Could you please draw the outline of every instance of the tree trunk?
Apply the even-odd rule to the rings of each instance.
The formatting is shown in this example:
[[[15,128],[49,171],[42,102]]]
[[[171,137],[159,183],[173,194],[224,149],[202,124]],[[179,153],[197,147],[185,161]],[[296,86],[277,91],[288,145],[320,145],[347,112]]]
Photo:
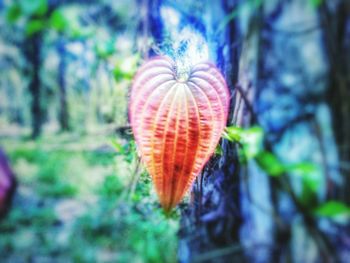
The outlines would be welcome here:
[[[66,78],[66,52],[64,40],[60,40],[58,44],[58,52],[60,59],[58,69],[58,74],[59,96],[59,120],[61,131],[67,131],[70,129],[69,120],[69,113],[67,100],[66,81],[65,76]]]
[[[41,134],[41,130],[43,121],[43,112],[41,102],[41,80],[40,75],[41,57],[42,33],[40,32],[32,35],[27,38],[24,44],[24,49],[25,55],[31,68],[30,70],[31,74],[31,78],[28,89],[31,96],[31,104],[32,126],[32,137],[35,138]]]
[[[350,169],[349,165],[350,157],[350,138],[349,134],[350,128],[350,105],[349,101],[350,95],[350,35],[349,27],[350,21],[350,1],[339,1],[334,11],[329,4],[325,3],[320,9],[319,16],[320,24],[323,25],[323,40],[324,38],[326,56],[329,64],[328,77],[327,100],[330,106],[332,118],[333,129],[338,147],[339,159],[339,169],[341,173],[349,174]],[[347,193],[350,188],[350,176],[344,176],[344,186],[338,187],[333,184],[329,185],[330,189],[329,193],[331,198],[340,198],[350,204],[350,195]]]
[[[243,258],[242,250],[239,244],[239,230],[241,224],[239,194],[240,177],[238,175],[238,158],[233,144],[223,140],[222,144],[223,154],[222,158],[213,158],[196,181],[192,190],[191,206],[183,208],[180,235],[179,258],[180,262],[216,260],[216,262],[229,261],[234,254],[238,260]],[[209,60],[214,61],[222,71],[234,96],[233,88],[238,76],[238,40],[239,33],[235,20],[230,21],[219,29],[218,27],[227,13],[227,9],[231,9],[238,1],[214,1],[207,1],[203,4],[199,1],[193,1],[193,5],[180,6],[175,3],[170,3],[157,0],[158,1],[147,1],[147,8],[148,12],[147,21],[142,21],[142,25],[148,25],[146,32],[150,32],[155,42],[148,54],[163,54],[172,56],[176,59],[179,52],[172,47],[173,43],[179,42],[179,46],[196,45],[197,32],[204,37],[209,49]],[[172,25],[171,18],[178,19],[170,16],[178,16],[179,25]],[[172,13],[168,14],[162,12],[164,7],[172,9],[176,14]],[[193,34],[186,38],[183,29],[188,30]]]
[[[238,161],[239,145],[222,140],[222,156],[214,156],[193,185],[190,204],[182,207],[179,254],[179,262],[345,262],[348,250],[346,226],[339,226],[328,220],[331,227],[324,227],[321,223],[325,220],[314,216],[313,209],[331,198],[350,202],[345,194],[349,186],[349,178],[340,174],[348,172],[349,154],[349,111],[349,28],[349,4],[344,1],[334,1],[332,10],[326,1],[318,7],[313,7],[310,1],[233,1],[196,1],[182,6],[164,1],[157,1],[158,7],[153,9],[153,1],[148,1],[148,12],[157,12],[150,17],[160,17],[161,21],[148,19],[149,28],[157,28],[155,39],[161,54],[172,55],[173,50],[169,47],[181,37],[181,28],[188,27],[202,34],[209,46],[210,60],[216,63],[223,73],[231,90],[231,113],[227,124],[248,128],[254,125],[262,127],[265,133],[263,150],[287,165],[315,164],[317,168],[302,175],[289,169],[274,177],[253,158],[243,165]],[[170,7],[179,14],[179,22],[163,15],[161,7]],[[331,231],[332,227],[340,227],[336,233]]]

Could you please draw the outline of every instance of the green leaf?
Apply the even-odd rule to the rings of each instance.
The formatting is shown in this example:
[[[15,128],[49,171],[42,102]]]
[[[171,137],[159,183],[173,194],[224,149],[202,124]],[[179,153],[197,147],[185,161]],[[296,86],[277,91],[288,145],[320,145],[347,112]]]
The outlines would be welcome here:
[[[302,176],[306,174],[314,173],[317,169],[316,165],[312,163],[308,162],[301,162],[296,164],[290,165],[287,167],[288,171],[297,173],[301,175]]]
[[[92,28],[83,27],[85,28],[78,26],[80,25],[75,25],[73,26],[72,26],[69,34],[71,38],[76,39],[84,39],[89,37],[93,35],[93,30],[90,29]]]
[[[230,141],[236,142],[240,142],[242,138],[243,129],[239,127],[235,126],[229,126],[231,127],[226,127],[225,131],[223,136]]]
[[[111,142],[111,144],[116,151],[117,153],[121,153],[123,152],[123,148],[121,144],[114,138],[112,138],[110,142]]]
[[[309,0],[310,4],[315,8],[318,8],[323,2],[323,0]]]
[[[310,188],[310,184],[304,183],[302,185],[302,190],[300,194],[298,195],[298,199],[304,207],[308,208],[309,209],[313,209],[318,203],[318,198],[316,194],[317,194],[314,190]]]
[[[31,19],[33,20],[29,20],[27,24],[26,23],[25,31],[28,37],[29,36],[30,36],[41,31],[45,28],[45,20],[39,19]]]
[[[61,33],[65,33],[67,37],[68,37],[72,39],[79,39],[86,38],[92,35],[93,31],[88,27],[81,27],[78,20],[75,17],[68,13],[65,13],[60,9],[55,10],[50,17],[50,22],[51,28]],[[101,56],[108,56],[103,49],[103,47],[101,48],[96,45],[95,48],[97,53],[98,50],[101,54]]]
[[[118,82],[122,80],[131,80],[135,73],[136,72],[138,63],[140,59],[140,55],[139,54],[135,54],[135,55],[128,57],[125,58],[119,61],[115,66],[113,72],[115,80]]]
[[[119,179],[116,175],[110,175],[106,176],[102,185],[99,192],[104,197],[110,199],[117,199],[120,195],[123,189],[123,186]]]
[[[305,207],[312,208],[317,204],[317,193],[321,183],[322,178],[322,174],[319,169],[315,164],[308,162],[302,162],[286,166],[286,171],[292,175],[300,177],[302,180],[302,190],[298,196],[299,200]]]
[[[8,9],[6,13],[6,18],[9,23],[13,23],[17,21],[21,17],[22,13],[21,7],[20,5],[15,3],[16,4],[12,4]]]
[[[102,59],[105,59],[109,57],[114,54],[115,50],[115,45],[114,40],[109,40],[111,41],[101,42],[97,43],[95,47],[95,51],[98,57]]]
[[[286,168],[288,172],[292,173],[297,176],[301,177],[303,179],[303,183],[307,185],[307,189],[308,189],[314,192],[317,192],[321,183],[322,177],[321,173],[319,169],[315,164],[307,162],[303,162],[287,166]]]
[[[343,203],[338,201],[329,201],[321,205],[314,210],[314,213],[319,216],[328,217],[334,217],[343,216],[350,217],[350,207]]]
[[[255,157],[261,152],[263,147],[263,143],[264,133],[262,127],[254,126],[248,129],[243,129],[240,127],[234,126],[226,127],[226,128],[222,136],[230,141],[235,142],[242,144],[243,149],[244,159],[250,159]]]
[[[215,155],[217,155],[222,156],[223,154],[223,150],[221,146],[219,145],[221,144],[218,144],[215,150]]]
[[[26,15],[31,16],[36,15],[41,16],[45,15],[48,9],[48,5],[47,0],[23,0],[21,1],[20,2],[21,8]]]
[[[121,68],[116,66],[113,71],[113,74],[116,81],[119,82],[126,78],[123,71],[122,72]]]
[[[62,11],[58,9],[59,10],[55,10],[50,17],[50,24],[52,28],[60,32],[63,32],[66,28],[68,26],[68,22]]]
[[[243,145],[243,149],[247,159],[256,157],[262,150],[263,144],[264,133],[261,127],[256,126],[248,129],[242,132],[241,135],[242,138],[241,141]]]
[[[278,158],[270,152],[264,151],[262,152],[261,152],[256,156],[256,160],[261,169],[262,169],[268,174],[272,176],[279,176],[285,172],[285,167],[282,162],[280,162]]]

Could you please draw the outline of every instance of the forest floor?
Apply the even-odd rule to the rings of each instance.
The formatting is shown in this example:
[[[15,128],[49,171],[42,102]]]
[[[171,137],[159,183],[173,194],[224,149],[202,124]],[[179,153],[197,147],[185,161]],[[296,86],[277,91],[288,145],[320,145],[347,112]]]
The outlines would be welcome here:
[[[8,156],[19,183],[11,211],[5,219],[0,222],[0,248],[1,262],[172,262],[176,262],[178,221],[177,211],[169,219],[163,214],[151,185],[150,178],[138,165],[132,140],[110,135],[80,135],[68,133],[43,135],[40,139],[34,140],[19,136],[0,135],[0,144]]]

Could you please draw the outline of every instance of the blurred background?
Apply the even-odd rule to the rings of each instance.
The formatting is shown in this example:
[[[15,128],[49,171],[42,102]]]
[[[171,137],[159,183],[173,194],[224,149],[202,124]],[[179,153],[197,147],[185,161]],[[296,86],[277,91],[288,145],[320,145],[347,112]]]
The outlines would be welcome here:
[[[178,221],[170,218],[166,220],[159,207],[148,176],[139,168],[132,137],[127,126],[127,98],[131,80],[141,57],[141,52],[148,44],[139,37],[140,9],[137,1],[65,1],[31,0],[9,1],[0,1],[0,144],[10,161],[12,170],[17,177],[18,185],[10,213],[0,223],[0,262],[176,262],[177,233]]]
[[[348,0],[187,0],[0,0],[0,262],[253,262],[350,262],[350,135],[350,4]],[[142,62],[155,55],[168,55],[183,66],[190,66],[202,60],[211,60],[221,69],[231,91],[231,108],[225,137],[184,201],[169,215],[165,215],[160,207],[149,176],[140,163],[128,120],[128,96],[134,74]]]

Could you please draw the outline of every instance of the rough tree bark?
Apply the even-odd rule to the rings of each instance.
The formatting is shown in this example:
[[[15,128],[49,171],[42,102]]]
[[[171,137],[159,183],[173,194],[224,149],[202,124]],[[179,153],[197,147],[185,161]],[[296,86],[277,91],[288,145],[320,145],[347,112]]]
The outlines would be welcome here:
[[[180,233],[179,260],[183,262],[347,262],[349,246],[346,240],[349,233],[348,226],[342,226],[328,220],[315,218],[311,212],[312,208],[330,199],[335,199],[349,203],[349,176],[343,176],[349,173],[349,100],[349,3],[345,1],[325,1],[318,7],[313,7],[310,1],[297,0],[289,1],[193,1],[188,6],[175,4],[170,1],[148,0],[146,6],[151,18],[161,17],[159,6],[170,6],[180,13],[180,22],[198,29],[205,37],[210,49],[210,59],[218,65],[224,74],[232,93],[231,113],[228,124],[244,127],[259,125],[265,132],[264,148],[284,163],[295,164],[304,162],[317,164],[317,171],[309,173],[318,184],[316,192],[308,191],[308,197],[304,201],[305,181],[294,172],[287,172],[276,178],[268,175],[255,160],[249,160],[246,165],[240,165],[238,158],[238,146],[223,139],[221,145],[223,154],[212,158],[193,186],[190,205],[182,207],[182,219]],[[162,49],[169,29],[157,20],[147,19],[148,32],[155,33],[156,44]]]
[[[240,236],[239,230],[242,226],[240,195],[239,187],[241,179],[238,174],[239,168],[238,156],[234,145],[224,139],[221,143],[222,156],[214,156],[207,165],[203,172],[197,179],[192,189],[191,198],[193,202],[187,207],[182,210],[182,218],[180,234],[179,258],[181,262],[232,262],[232,254],[237,262],[241,262],[245,259],[239,244]],[[224,19],[228,12],[238,5],[238,1],[205,1],[203,13],[204,19],[199,18],[205,27],[205,36],[211,52],[209,59],[217,64],[222,71],[230,88],[232,97],[235,97],[235,85],[238,80],[238,58],[240,33],[235,19],[228,21],[226,25],[222,27]],[[234,105],[232,100],[228,123],[232,123]]]
[[[332,117],[333,128],[338,147],[339,157],[339,171],[345,174],[349,174],[350,170],[349,159],[350,161],[350,138],[349,134],[350,128],[350,105],[349,101],[350,95],[350,22],[350,1],[335,1],[335,7],[328,3],[320,7],[319,14],[319,22],[322,26],[323,39],[325,44],[326,56],[329,64],[328,77],[327,100],[330,106]],[[350,189],[350,177],[345,175],[344,180],[345,187],[338,187],[331,185],[332,189],[329,190],[330,197],[343,199],[350,205],[350,196],[347,190]]]
[[[191,206],[183,208],[180,234],[179,255],[179,261],[184,262],[214,260],[231,261],[233,253],[239,261],[243,257],[242,250],[239,245],[239,231],[241,224],[239,193],[240,178],[238,174],[238,158],[233,144],[223,140],[222,144],[223,156],[214,158],[193,185]],[[233,95],[233,87],[237,81],[238,71],[239,31],[235,20],[227,21],[227,25],[222,24],[223,18],[227,15],[228,11],[238,4],[238,1],[207,1],[203,4],[199,1],[194,1],[188,5],[180,5],[170,1],[149,0],[143,2],[147,13],[146,20],[141,21],[143,32],[149,32],[154,40],[154,44],[146,54],[164,54],[168,55],[175,50],[168,50],[168,41],[175,43],[176,39],[168,39],[169,34],[167,24],[172,17],[161,19],[162,15],[160,11],[161,7],[169,7],[179,13],[179,28],[174,29],[180,31],[187,26],[203,35],[209,47],[209,60],[214,61],[222,71],[227,81]],[[232,120],[233,110],[228,118]]]

